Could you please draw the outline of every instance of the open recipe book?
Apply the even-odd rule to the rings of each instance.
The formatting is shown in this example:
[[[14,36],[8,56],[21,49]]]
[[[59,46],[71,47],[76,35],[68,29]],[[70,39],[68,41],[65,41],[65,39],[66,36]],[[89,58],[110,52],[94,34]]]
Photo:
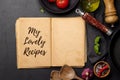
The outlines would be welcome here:
[[[16,39],[17,57],[17,68],[41,68],[53,66],[53,67],[58,66],[62,66],[65,64],[70,65],[68,66],[82,67],[85,65],[86,59],[86,48],[87,50],[86,43],[86,33],[85,24],[84,20],[80,17],[76,17],[60,18],[51,18],[41,17],[39,18],[19,18],[16,22]]]

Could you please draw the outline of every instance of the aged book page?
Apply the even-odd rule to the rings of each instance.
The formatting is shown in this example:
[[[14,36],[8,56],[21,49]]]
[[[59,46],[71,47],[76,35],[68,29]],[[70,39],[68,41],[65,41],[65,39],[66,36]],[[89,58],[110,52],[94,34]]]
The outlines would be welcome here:
[[[51,46],[50,34],[51,36],[50,27],[50,18],[19,18],[16,23],[16,37],[17,53],[17,67],[20,68],[34,68],[47,67],[51,66],[51,49],[50,44]]]
[[[58,66],[62,66],[65,64],[72,66],[79,67],[83,67],[85,64],[87,58],[86,57],[86,49],[87,51],[86,42],[86,33],[85,24],[84,20],[80,17],[59,18],[48,18],[42,17],[44,18],[19,18],[16,22],[16,39],[17,57],[17,68],[40,68],[54,66],[52,67]]]
[[[85,24],[84,20],[80,17],[75,17],[73,18],[52,18],[52,46],[52,66],[64,66],[62,65],[67,64],[71,66],[83,67],[85,65],[86,59],[86,33]]]

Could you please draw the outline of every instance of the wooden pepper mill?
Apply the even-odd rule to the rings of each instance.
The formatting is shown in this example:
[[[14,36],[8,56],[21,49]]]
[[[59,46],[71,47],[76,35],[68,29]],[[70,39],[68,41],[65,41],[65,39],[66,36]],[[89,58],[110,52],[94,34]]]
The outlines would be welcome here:
[[[114,4],[114,0],[103,0],[105,4],[105,22],[113,25],[118,19],[118,18]]]

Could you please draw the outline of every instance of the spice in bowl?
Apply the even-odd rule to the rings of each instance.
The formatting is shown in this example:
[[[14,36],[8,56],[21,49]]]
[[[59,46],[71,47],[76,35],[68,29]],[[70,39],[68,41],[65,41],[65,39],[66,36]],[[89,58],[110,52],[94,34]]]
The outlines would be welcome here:
[[[104,78],[108,76],[110,72],[110,66],[107,62],[103,61],[101,61],[97,62],[94,66],[94,73],[97,77],[102,78]]]

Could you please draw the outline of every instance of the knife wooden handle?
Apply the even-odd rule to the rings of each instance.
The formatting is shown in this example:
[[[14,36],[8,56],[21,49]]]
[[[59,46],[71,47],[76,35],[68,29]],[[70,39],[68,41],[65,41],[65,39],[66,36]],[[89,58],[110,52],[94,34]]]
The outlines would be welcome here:
[[[112,34],[112,30],[111,30],[107,27],[101,23],[93,17],[88,13],[86,12],[82,17],[84,20],[91,24],[95,27],[97,28],[108,35],[109,36]]]
[[[114,0],[103,0],[105,4],[105,22],[110,24],[114,24],[118,19],[118,18],[114,4]]]
[[[109,36],[112,34],[112,30],[107,27],[101,23],[99,23],[101,22],[97,20],[92,16],[88,13],[86,12],[84,12],[80,9],[76,9],[75,12],[81,16],[84,20],[92,25],[100,30],[105,33]]]

